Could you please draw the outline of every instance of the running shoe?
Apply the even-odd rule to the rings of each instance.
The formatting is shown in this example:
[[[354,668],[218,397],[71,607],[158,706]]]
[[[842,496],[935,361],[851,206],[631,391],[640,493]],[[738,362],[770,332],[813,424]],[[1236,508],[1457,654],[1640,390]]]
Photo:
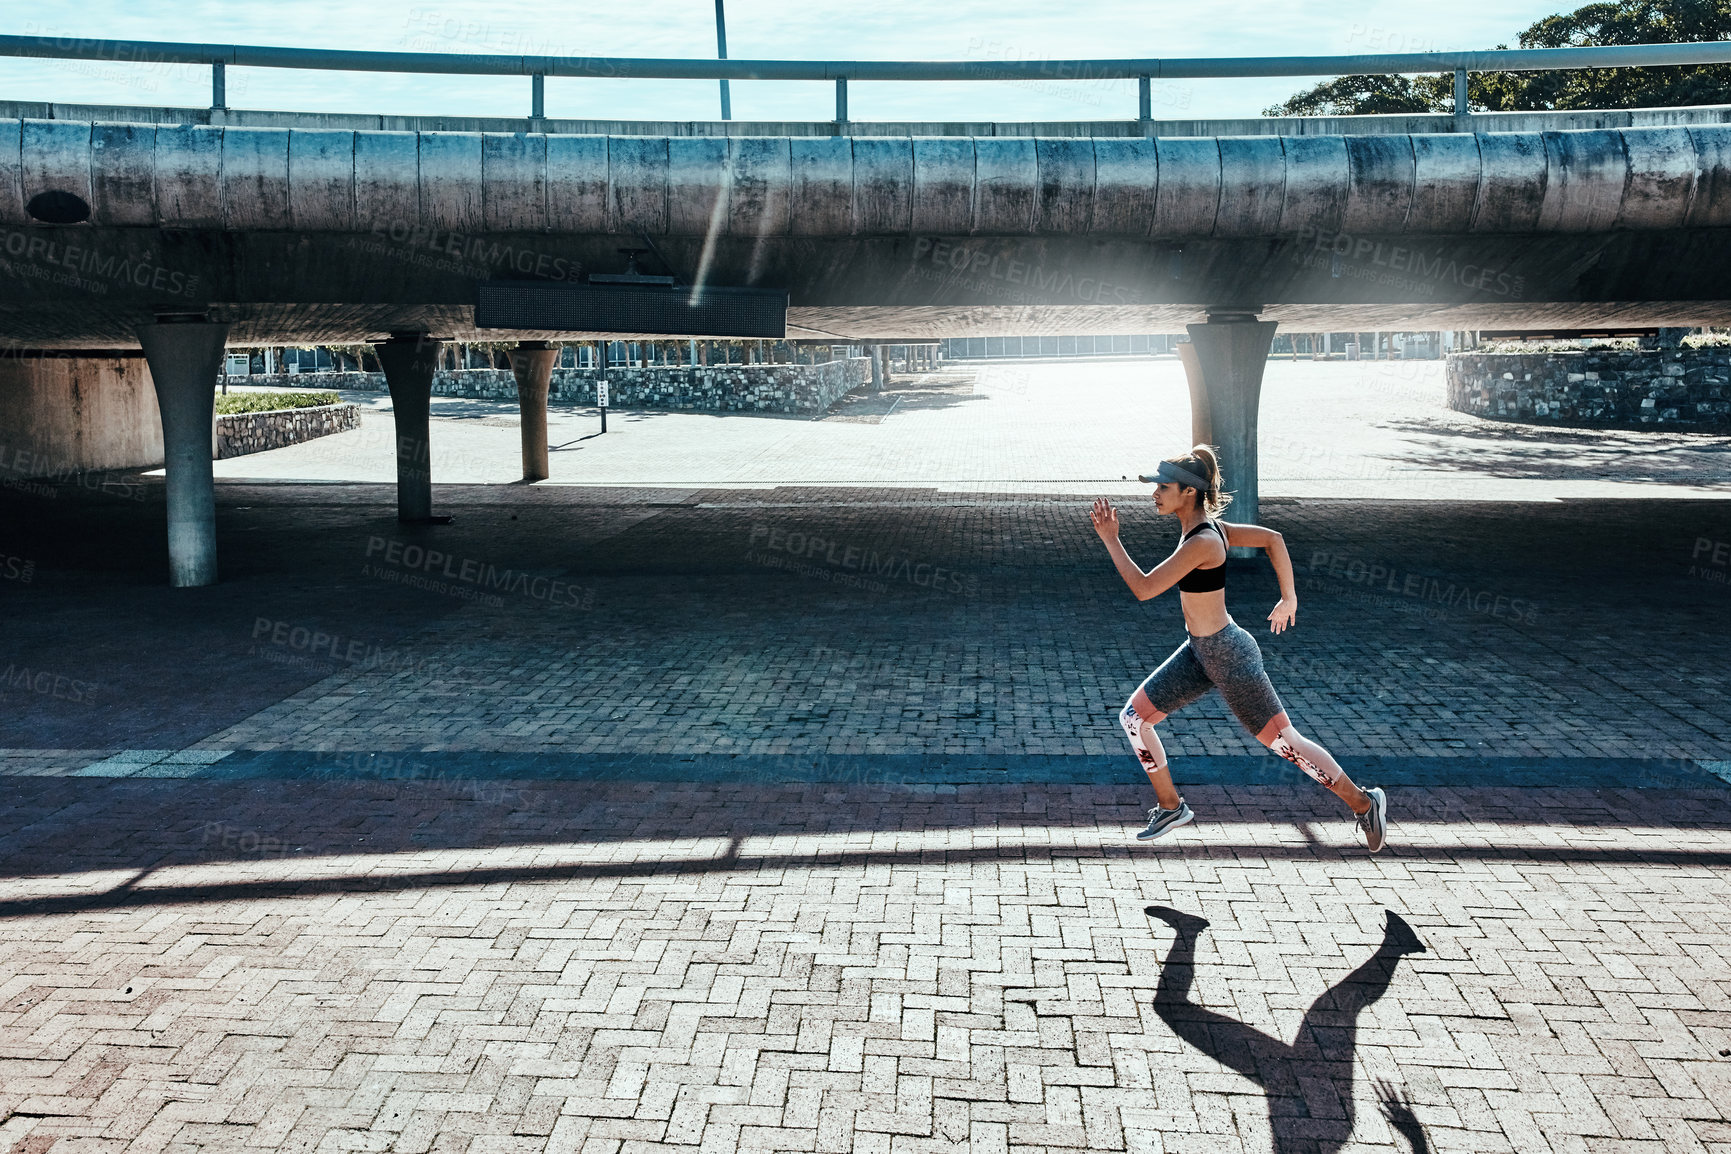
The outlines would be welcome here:
[[[1387,799],[1382,789],[1374,787],[1363,791],[1371,803],[1370,809],[1357,816],[1356,823],[1359,830],[1363,832],[1368,850],[1374,854],[1384,847],[1386,840],[1387,812]]]
[[[1193,812],[1181,798],[1179,804],[1175,809],[1154,808],[1149,811],[1149,822],[1146,828],[1137,835],[1138,840],[1152,840],[1160,837],[1180,826],[1187,824],[1193,820]]]

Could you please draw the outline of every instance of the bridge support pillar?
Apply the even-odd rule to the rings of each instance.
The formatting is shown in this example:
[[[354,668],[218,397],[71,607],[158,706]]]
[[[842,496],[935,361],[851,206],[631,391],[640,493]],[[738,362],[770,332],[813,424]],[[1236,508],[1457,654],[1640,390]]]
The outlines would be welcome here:
[[[531,482],[544,480],[550,477],[547,410],[551,373],[558,356],[558,349],[543,341],[520,342],[511,355],[511,364],[518,392],[522,449],[523,480]]]
[[[213,451],[214,395],[230,325],[210,322],[200,319],[166,319],[136,327],[159,405],[163,434],[170,584],[176,587],[206,586],[217,582],[217,558],[214,516]]]
[[[1259,484],[1257,448],[1258,419],[1262,378],[1278,322],[1256,321],[1254,312],[1211,312],[1206,323],[1187,325],[1191,344],[1179,346],[1192,397],[1192,435],[1195,443],[1217,446],[1228,489],[1234,496],[1230,517],[1235,521],[1255,522],[1259,516]],[[1231,554],[1248,557],[1254,551],[1235,547]]]
[[[389,340],[374,345],[391,396],[396,435],[398,510],[400,523],[426,523],[433,522],[430,457],[430,403],[431,387],[443,343],[422,332],[394,333]]]

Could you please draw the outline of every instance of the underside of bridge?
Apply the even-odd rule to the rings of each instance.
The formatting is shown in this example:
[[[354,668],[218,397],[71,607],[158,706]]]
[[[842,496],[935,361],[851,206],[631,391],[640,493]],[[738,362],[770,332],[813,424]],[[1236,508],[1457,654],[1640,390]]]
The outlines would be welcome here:
[[[832,240],[660,238],[643,266],[687,284],[766,285],[788,290],[787,337],[797,340],[844,342],[1015,335],[1180,334],[1215,309],[1250,311],[1294,331],[1531,329],[1544,331],[1721,325],[1731,321],[1731,228],[1510,237],[1312,234],[1236,240],[946,236]],[[643,248],[642,233],[566,238],[532,234],[469,235],[431,229],[414,236],[211,232],[0,226],[0,347],[54,349],[138,347],[136,327],[164,313],[192,312],[229,324],[233,344],[350,343],[415,329],[458,340],[579,339],[667,336],[619,331],[486,329],[475,325],[476,286],[483,281],[535,279],[552,284],[625,268],[620,249]],[[518,267],[558,274],[526,278]]]
[[[993,335],[1190,333],[1198,438],[1223,445],[1240,485],[1239,515],[1256,516],[1256,417],[1262,366],[1276,325],[1302,331],[1457,329],[1618,330],[1731,324],[1731,128],[1713,124],[1572,131],[1185,138],[655,137],[0,120],[0,349],[48,351],[143,348],[162,413],[176,584],[215,580],[208,452],[211,383],[223,344],[379,342],[398,424],[400,516],[431,519],[427,405],[433,355],[442,339],[527,341],[727,334],[659,330],[479,328],[474,309],[484,283],[595,284],[624,272],[632,249],[644,272],[684,287],[762,287],[787,293],[786,336],[799,341],[863,343]],[[544,425],[546,358],[525,350],[519,375],[527,429]],[[536,476],[536,448],[525,435],[525,476]]]

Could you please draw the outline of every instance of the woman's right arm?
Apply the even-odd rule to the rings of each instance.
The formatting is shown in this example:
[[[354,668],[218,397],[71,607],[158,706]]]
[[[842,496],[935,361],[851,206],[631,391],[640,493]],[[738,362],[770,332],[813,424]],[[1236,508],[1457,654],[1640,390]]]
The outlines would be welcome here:
[[[1138,600],[1152,599],[1174,586],[1180,578],[1200,563],[1206,550],[1206,544],[1199,539],[1187,542],[1173,555],[1148,571],[1144,571],[1131,559],[1119,538],[1119,524],[1116,509],[1103,497],[1094,502],[1091,516],[1094,527],[1106,546],[1118,572]]]

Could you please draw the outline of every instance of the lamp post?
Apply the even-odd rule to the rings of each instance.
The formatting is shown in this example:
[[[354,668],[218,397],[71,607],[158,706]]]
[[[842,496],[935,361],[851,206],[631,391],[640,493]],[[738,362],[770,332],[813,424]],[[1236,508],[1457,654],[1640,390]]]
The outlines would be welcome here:
[[[718,58],[723,60],[727,59],[724,11],[724,0],[715,0],[715,12],[718,49]],[[719,80],[720,92],[721,116],[722,121],[731,121],[731,105],[728,79],[723,78]]]

